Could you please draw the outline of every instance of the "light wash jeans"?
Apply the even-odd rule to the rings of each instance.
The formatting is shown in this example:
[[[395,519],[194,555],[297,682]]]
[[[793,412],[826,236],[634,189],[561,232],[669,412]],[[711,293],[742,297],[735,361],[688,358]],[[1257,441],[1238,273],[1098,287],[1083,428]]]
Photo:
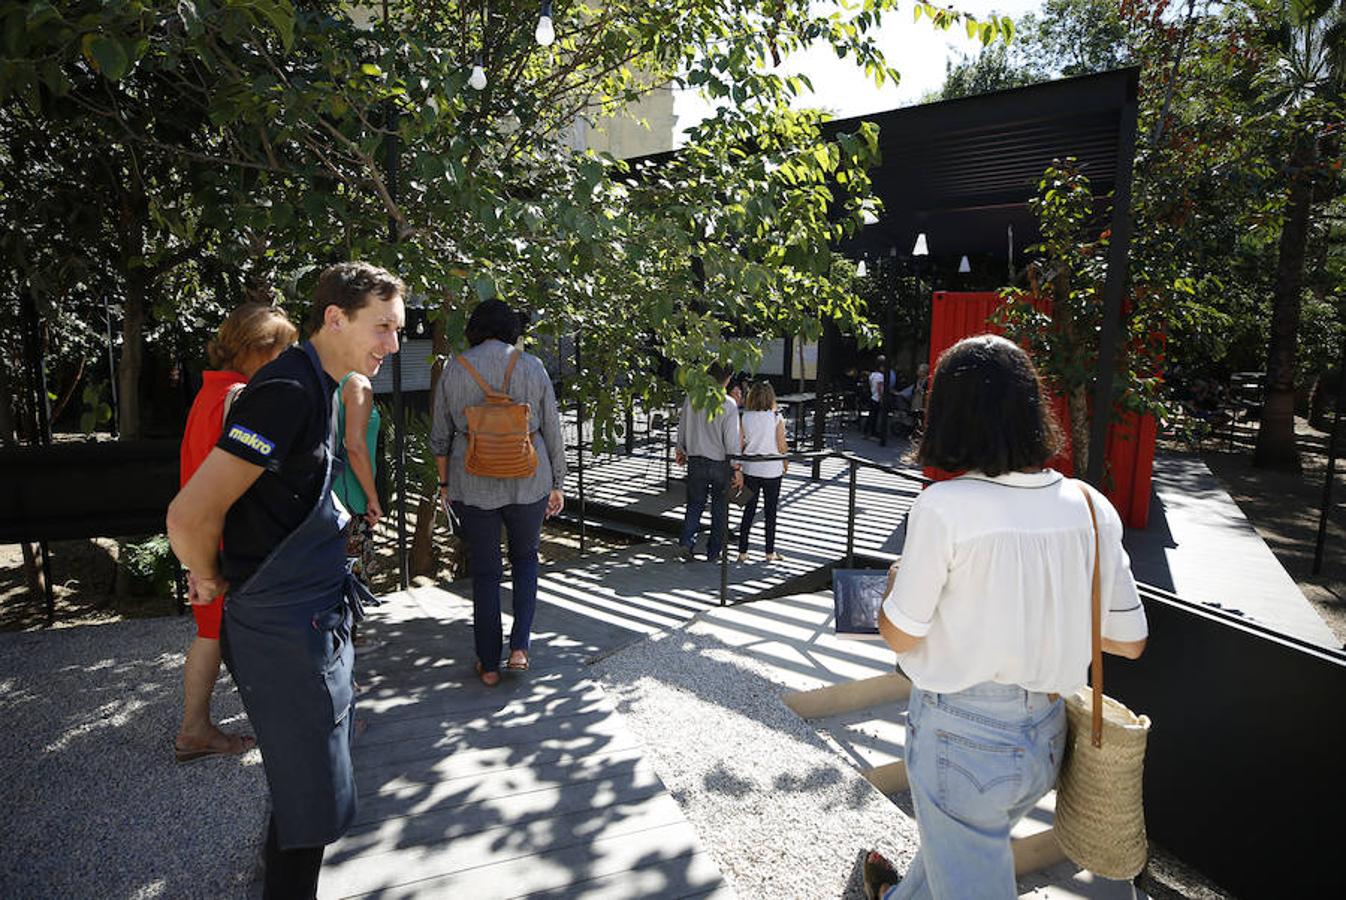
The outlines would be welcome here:
[[[909,705],[905,755],[921,846],[900,883],[885,894],[883,900],[997,898],[1014,899],[1017,893],[1010,842],[1011,828],[1054,786],[1067,740],[1064,702],[1014,686],[987,682],[956,693],[940,694],[913,688]]]

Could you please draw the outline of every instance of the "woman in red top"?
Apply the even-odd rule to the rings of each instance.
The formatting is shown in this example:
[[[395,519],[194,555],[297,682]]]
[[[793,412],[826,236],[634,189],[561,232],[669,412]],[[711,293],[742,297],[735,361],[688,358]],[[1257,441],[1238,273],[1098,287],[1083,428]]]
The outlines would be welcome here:
[[[251,376],[295,342],[297,331],[281,308],[259,303],[247,303],[232,311],[207,349],[214,371],[203,372],[203,382],[189,413],[180,453],[180,483],[185,485],[218,441],[231,403]],[[187,653],[184,675],[184,717],[174,745],[176,759],[185,762],[215,755],[242,753],[256,745],[252,736],[223,733],[210,719],[210,701],[221,661],[219,638],[224,595],[217,596],[209,605],[192,605],[198,633]]]

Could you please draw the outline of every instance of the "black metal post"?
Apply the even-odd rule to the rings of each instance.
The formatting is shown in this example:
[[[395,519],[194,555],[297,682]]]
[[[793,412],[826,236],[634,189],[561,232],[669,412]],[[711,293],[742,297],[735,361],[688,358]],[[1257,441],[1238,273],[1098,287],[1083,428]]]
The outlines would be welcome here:
[[[584,432],[585,410],[583,395],[581,373],[581,347],[580,332],[575,333],[575,369],[577,428],[577,443],[579,507],[579,532],[580,556],[585,555],[587,546],[586,499],[584,452]]]
[[[1137,81],[1133,73],[1127,87],[1128,95],[1121,111],[1117,149],[1114,198],[1108,267],[1103,293],[1103,306],[1096,386],[1094,397],[1086,480],[1096,487],[1102,488],[1106,468],[1107,440],[1113,404],[1114,371],[1120,340],[1122,299],[1129,269],[1129,248],[1132,228],[1131,199],[1137,124]]]
[[[890,383],[892,368],[892,357],[895,347],[894,333],[895,329],[895,297],[890,297],[887,304],[885,331],[883,340],[885,361],[878,413],[880,446],[886,447],[888,442],[889,429],[888,416]]]
[[[1316,542],[1312,574],[1317,575],[1321,573],[1323,562],[1329,518],[1332,506],[1332,497],[1339,444],[1343,440],[1342,419],[1346,412],[1346,337],[1343,337],[1338,386],[1335,402],[1334,421],[1329,438],[1327,462]]]
[[[628,456],[633,455],[634,451],[635,431],[634,400],[629,398],[625,413],[625,454]]]
[[[827,408],[827,404],[823,396],[819,392],[814,402],[813,438],[810,448],[815,451],[821,451],[825,445],[825,435]],[[821,463],[821,457],[816,457],[811,464],[811,481],[820,481]]]
[[[727,506],[719,532],[719,539],[721,543],[720,568],[720,606],[726,606],[728,595],[728,559],[729,555],[728,540],[728,500],[727,493],[729,485],[725,485],[726,496],[722,498],[722,502]],[[714,516],[714,502],[712,498],[712,519]]]
[[[672,454],[672,423],[673,407],[669,406],[669,411],[664,423],[664,452],[665,474],[665,491],[671,490]]]
[[[848,568],[854,568],[854,548],[856,515],[858,463],[851,459],[849,466],[848,508],[847,531],[847,543],[846,556]]]
[[[394,469],[397,497],[396,517],[397,529],[397,554],[400,589],[409,589],[409,580],[406,523],[406,497],[407,493],[405,443],[405,411],[402,387],[402,374],[401,345],[399,340],[399,349],[392,357],[394,436]],[[386,185],[390,197],[396,199],[398,190],[399,146],[397,134],[398,112],[395,104],[390,104],[388,114],[388,135],[386,149]],[[400,238],[396,222],[390,219],[388,231],[390,243],[397,244]]]

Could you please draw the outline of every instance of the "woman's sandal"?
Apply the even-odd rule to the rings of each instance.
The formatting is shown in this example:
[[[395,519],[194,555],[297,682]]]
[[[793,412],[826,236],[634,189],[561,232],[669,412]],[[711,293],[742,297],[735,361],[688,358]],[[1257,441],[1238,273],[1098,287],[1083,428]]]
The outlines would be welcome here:
[[[516,651],[524,653],[521,660],[514,659],[512,655],[505,665],[506,669],[512,671],[527,671],[529,668],[529,659],[526,651]]]
[[[229,756],[240,755],[247,752],[256,746],[256,738],[250,735],[223,733],[227,746],[207,746],[195,748],[182,748],[174,741],[174,753],[176,761],[180,763],[186,763],[217,756]]]
[[[500,674],[497,670],[487,671],[479,660],[475,664],[475,671],[482,683],[488,687],[494,687],[498,685],[500,681]]]
[[[863,869],[864,892],[868,900],[880,900],[885,889],[895,886],[900,882],[900,877],[891,863],[880,852],[871,850],[866,854]]]

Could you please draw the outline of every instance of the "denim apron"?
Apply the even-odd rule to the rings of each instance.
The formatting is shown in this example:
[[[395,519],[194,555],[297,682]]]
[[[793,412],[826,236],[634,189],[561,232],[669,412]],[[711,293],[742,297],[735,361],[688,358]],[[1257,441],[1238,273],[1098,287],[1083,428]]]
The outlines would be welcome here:
[[[350,750],[354,700],[352,625],[363,616],[363,603],[378,603],[348,569],[343,529],[350,516],[335,502],[332,492],[336,405],[328,398],[331,411],[322,485],[317,502],[304,521],[276,547],[247,581],[228,592],[223,616],[222,651],[257,736],[270,789],[278,841],[282,849],[322,846],[339,838],[355,818],[356,792]],[[311,344],[303,347],[321,382],[323,371]]]

